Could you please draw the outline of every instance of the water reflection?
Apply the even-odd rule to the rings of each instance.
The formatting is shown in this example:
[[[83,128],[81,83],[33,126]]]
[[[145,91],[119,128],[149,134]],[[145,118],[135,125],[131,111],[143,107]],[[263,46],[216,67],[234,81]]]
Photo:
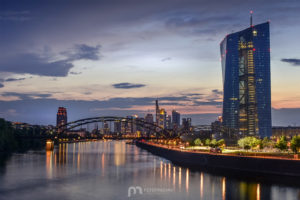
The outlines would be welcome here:
[[[46,170],[47,176],[49,179],[53,178],[53,151],[46,151]]]
[[[200,175],[200,199],[203,199],[203,172],[201,172]]]
[[[126,158],[125,154],[126,150],[125,143],[115,143],[114,146],[114,162],[116,166],[120,166],[125,164]],[[136,156],[136,153],[135,154]]]
[[[60,144],[52,151],[47,151],[41,154],[31,154],[29,153],[12,157],[7,164],[9,166],[3,174],[0,174],[0,192],[5,195],[0,195],[0,200],[5,199],[34,199],[34,197],[52,193],[59,199],[100,199],[123,199],[127,198],[127,191],[129,186],[140,186],[146,188],[170,189],[173,192],[158,192],[151,194],[135,197],[138,199],[198,199],[202,200],[209,199],[216,199],[229,200],[233,199],[248,200],[267,200],[296,199],[299,197],[299,189],[253,182],[241,181],[225,177],[217,176],[202,172],[197,172],[181,167],[174,165],[166,160],[151,154],[132,145],[127,145],[121,141],[103,141],[99,142],[91,142],[71,144]]]

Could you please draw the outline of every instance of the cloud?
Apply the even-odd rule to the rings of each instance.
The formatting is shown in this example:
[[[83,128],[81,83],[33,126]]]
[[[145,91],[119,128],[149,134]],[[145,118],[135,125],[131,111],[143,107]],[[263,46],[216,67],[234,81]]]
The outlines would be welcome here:
[[[73,75],[77,75],[82,74],[82,72],[68,72]]]
[[[285,58],[280,60],[283,62],[286,62],[291,64],[295,66],[300,66],[300,59],[292,58]]]
[[[27,79],[25,78],[9,78],[5,80],[7,82],[20,81]]]
[[[137,84],[125,82],[123,83],[118,83],[111,85],[115,88],[120,89],[126,89],[139,88],[147,86],[144,84]]]
[[[170,57],[166,57],[166,58],[161,59],[162,62],[169,61],[173,58]]]
[[[217,14],[209,16],[202,12],[201,13],[197,12],[187,12],[189,13],[183,12],[175,12],[170,14],[170,16],[167,16],[165,20],[165,24],[166,28],[182,33],[186,34],[205,35],[209,35],[213,34],[214,35],[221,31],[226,30],[228,30],[224,27],[219,25],[229,22],[230,22],[231,25],[235,24],[237,20],[234,16],[226,14],[227,15],[221,14]]]
[[[3,88],[4,86],[1,82],[0,84],[0,88]]]
[[[0,95],[7,97],[10,96],[18,97],[21,100],[28,100],[40,98],[48,98],[52,96],[51,94],[35,93],[23,93],[9,92],[5,92]]]
[[[96,60],[100,59],[99,52],[101,45],[96,45],[95,47],[84,44],[76,44],[70,51],[66,51],[59,54],[66,56],[66,58],[54,61],[50,56],[43,56],[33,53],[15,53],[11,55],[1,55],[0,64],[0,72],[9,72],[17,74],[31,74],[43,76],[64,77],[68,75],[70,70],[74,65],[71,63],[74,61],[83,59],[88,60]],[[6,81],[17,81],[17,79],[10,78]],[[78,74],[80,73],[72,72],[70,74]]]
[[[223,93],[223,92],[217,89],[212,90],[212,93],[218,95],[222,95]]]
[[[67,56],[69,61],[79,60],[83,59],[88,60],[99,60],[100,58],[99,52],[101,47],[101,45],[91,46],[84,44],[76,44],[71,50],[63,52],[60,54]]]
[[[21,22],[23,21],[27,21],[31,19],[30,14],[30,12],[28,11],[3,11],[1,12],[0,13],[0,21],[14,21],[18,22],[17,21]]]
[[[0,60],[0,71],[3,72],[9,72],[19,74],[27,74],[25,73],[46,76],[53,76],[62,77],[67,76],[69,71],[73,66],[73,64],[65,60],[52,61],[48,61],[51,59],[49,58],[44,58],[36,54],[30,53],[19,53],[21,54],[16,54],[8,56],[3,56]]]

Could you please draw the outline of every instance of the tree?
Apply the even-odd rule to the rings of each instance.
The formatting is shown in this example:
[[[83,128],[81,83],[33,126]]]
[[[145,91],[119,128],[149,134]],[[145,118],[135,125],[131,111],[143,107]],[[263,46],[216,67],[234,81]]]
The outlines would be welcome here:
[[[242,148],[247,150],[250,149],[250,144],[249,139],[246,139],[249,137],[244,137],[246,138],[242,138],[238,140],[238,145]]]
[[[238,145],[244,149],[248,149],[256,147],[261,143],[261,140],[255,137],[243,137],[245,138],[240,138],[242,139],[238,140]]]
[[[300,136],[293,136],[292,140],[291,141],[291,147],[292,151],[296,154],[298,153],[298,148],[300,148]]]
[[[209,146],[214,148],[217,147],[217,143],[216,139],[212,139],[210,142]]]
[[[261,142],[261,140],[255,137],[250,137],[250,147],[253,148],[259,146],[259,145]]]
[[[270,147],[271,141],[268,137],[264,137],[262,141],[261,139],[260,148],[262,149],[266,147]]]
[[[201,139],[199,138],[195,139],[194,142],[195,146],[201,146],[202,144]]]
[[[281,150],[282,151],[286,150],[288,148],[287,145],[287,140],[285,136],[281,136],[280,140],[276,143],[275,147]]]
[[[205,145],[208,146],[209,146],[211,141],[209,140],[211,139],[206,139],[205,141]]]
[[[220,139],[219,141],[218,139],[217,146],[219,147],[225,144],[225,140],[224,139]]]

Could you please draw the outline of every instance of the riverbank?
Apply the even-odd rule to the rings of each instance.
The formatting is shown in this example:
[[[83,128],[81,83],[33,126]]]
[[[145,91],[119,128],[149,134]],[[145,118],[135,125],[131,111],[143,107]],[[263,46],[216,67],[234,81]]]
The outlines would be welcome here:
[[[286,159],[270,157],[262,157],[240,156],[232,155],[220,154],[205,152],[201,152],[183,151],[179,149],[174,149],[166,147],[145,142],[138,141],[136,144],[137,146],[150,152],[156,155],[160,156],[169,160],[175,164],[193,169],[194,170],[208,171],[213,173],[247,177],[254,178],[266,177],[271,180],[276,179],[276,180],[284,178],[299,180],[300,176],[300,160],[290,159]]]

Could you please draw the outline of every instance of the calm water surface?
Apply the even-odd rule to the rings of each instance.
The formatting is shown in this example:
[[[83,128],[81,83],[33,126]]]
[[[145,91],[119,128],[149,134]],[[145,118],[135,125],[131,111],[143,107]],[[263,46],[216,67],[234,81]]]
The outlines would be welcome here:
[[[0,200],[25,200],[29,199],[58,200],[80,200],[101,199],[105,200],[116,199],[153,199],[180,200],[185,199],[222,200],[243,199],[263,200],[267,199],[278,200],[300,199],[300,189],[291,187],[272,185],[266,185],[261,183],[242,181],[200,172],[193,172],[188,169],[177,166],[162,158],[153,155],[132,145],[128,145],[123,141],[101,141],[97,142],[90,142],[70,144],[61,144],[53,151],[36,151],[23,154],[15,154],[7,161],[5,165],[0,167]]]

